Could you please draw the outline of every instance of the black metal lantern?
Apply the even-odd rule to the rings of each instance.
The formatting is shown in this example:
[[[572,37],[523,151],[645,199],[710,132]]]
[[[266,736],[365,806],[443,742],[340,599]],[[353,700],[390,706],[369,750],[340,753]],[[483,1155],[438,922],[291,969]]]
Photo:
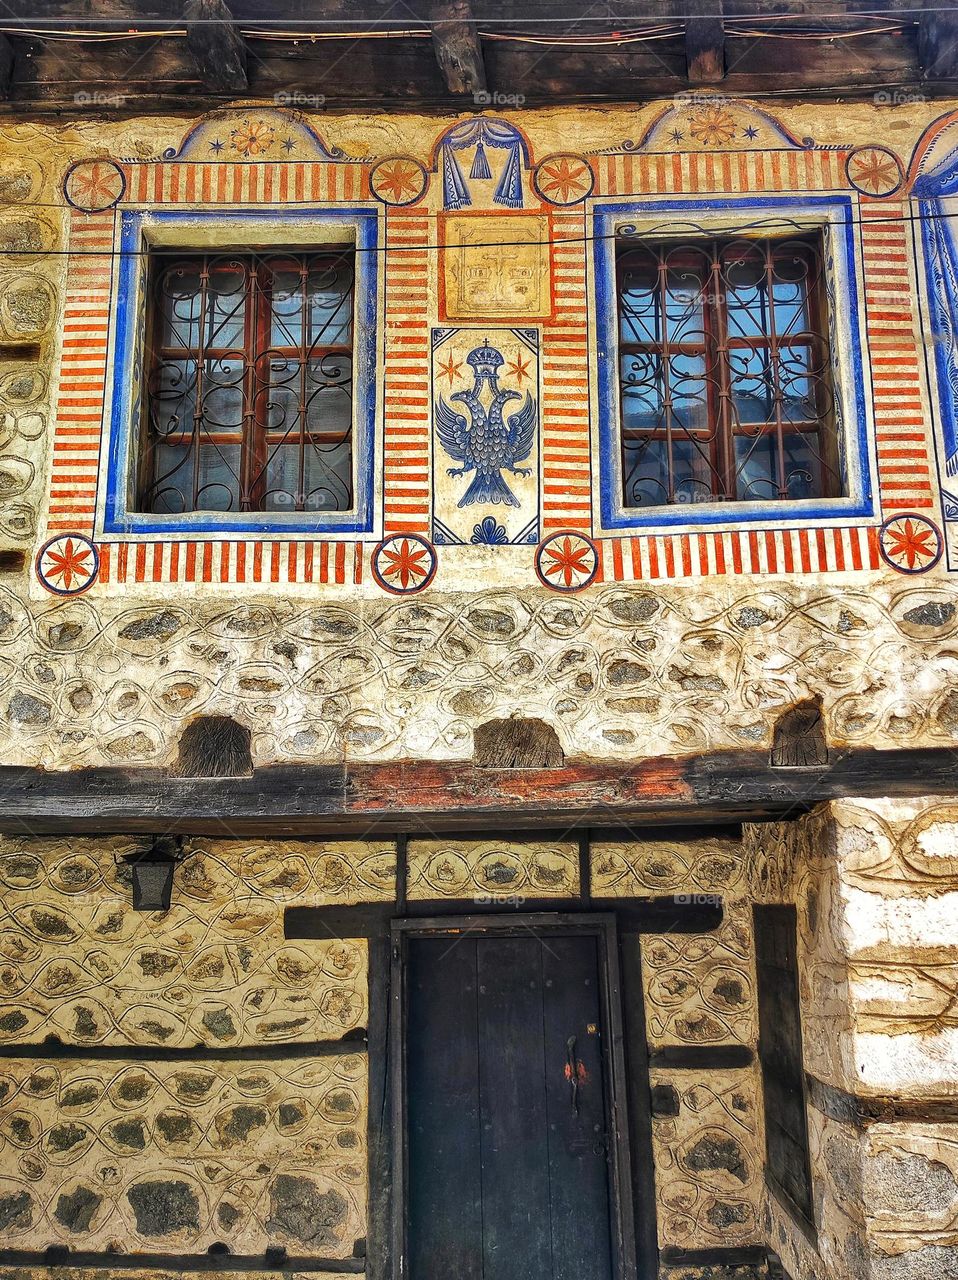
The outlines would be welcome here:
[[[165,911],[170,909],[175,868],[180,858],[179,840],[169,837],[157,837],[149,850],[130,859],[133,891],[133,910],[138,911]]]

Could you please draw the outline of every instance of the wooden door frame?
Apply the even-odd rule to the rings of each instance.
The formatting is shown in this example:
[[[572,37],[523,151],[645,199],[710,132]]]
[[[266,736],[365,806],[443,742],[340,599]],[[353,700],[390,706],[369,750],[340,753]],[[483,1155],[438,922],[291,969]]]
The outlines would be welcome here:
[[[451,934],[520,936],[528,932],[595,936],[599,941],[600,1008],[608,1049],[602,1053],[608,1133],[613,1155],[610,1165],[610,1230],[614,1280],[637,1280],[634,1202],[624,1031],[617,923],[614,912],[561,912],[551,913],[492,915],[467,915],[392,920],[389,1037],[390,1092],[393,1144],[392,1223],[392,1275],[395,1280],[422,1280],[408,1274],[407,1211],[408,1163],[406,1067],[407,989],[407,942],[412,937],[440,937]],[[648,1062],[629,1063],[629,1071],[643,1073],[647,1087]]]

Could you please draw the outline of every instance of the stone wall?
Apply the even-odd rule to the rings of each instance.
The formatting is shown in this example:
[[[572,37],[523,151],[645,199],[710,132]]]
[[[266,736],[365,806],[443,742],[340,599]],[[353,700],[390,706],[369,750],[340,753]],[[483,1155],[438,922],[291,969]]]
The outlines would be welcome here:
[[[63,1243],[76,1250],[200,1253],[219,1243],[240,1254],[262,1254],[267,1246],[284,1246],[291,1256],[349,1257],[366,1233],[366,1061],[361,1034],[367,1018],[366,944],[337,938],[301,946],[283,940],[282,906],[294,899],[325,905],[393,897],[396,849],[388,843],[329,842],[250,845],[240,841],[196,842],[178,871],[173,906],[165,914],[132,912],[129,867],[119,860],[135,850],[130,841],[105,838],[85,840],[5,840],[0,848],[0,884],[3,910],[0,1033],[7,1050],[39,1045],[32,1057],[7,1056],[0,1066],[2,1247],[32,1250]],[[339,1041],[340,1051],[317,1056],[310,1045]],[[42,1050],[51,1036],[73,1052]]]
[[[187,1254],[221,1244],[242,1255],[282,1244],[291,1256],[349,1258],[367,1233],[367,1067],[361,1033],[369,1016],[365,942],[353,940],[283,941],[284,905],[341,906],[394,900],[396,851],[391,841],[188,841],[169,913],[133,913],[130,905],[129,838],[6,839],[0,848],[2,898],[0,1035],[7,1051],[0,1067],[0,1247]],[[958,808],[938,801],[835,803],[794,822],[750,825],[743,835],[594,837],[591,891],[601,899],[722,899],[725,919],[715,932],[642,937],[645,1015],[650,1048],[758,1046],[751,902],[792,902],[798,907],[802,1007],[816,1234],[811,1237],[765,1187],[761,1089],[757,1062],[734,1068],[654,1068],[650,1083],[676,1089],[678,1113],[652,1120],[659,1246],[697,1250],[772,1246],[794,1280],[935,1280],[952,1275],[958,1256],[958,1172],[954,910]],[[455,900],[466,914],[478,903],[548,898],[575,907],[579,848],[571,840],[412,839],[407,850],[409,900]],[[666,1280],[711,1277],[709,1267],[665,1266]],[[756,1269],[742,1265],[734,1280],[750,1280]]]
[[[766,1225],[772,1243],[793,1275],[824,1280],[936,1280],[958,1274],[958,1186],[955,1157],[958,1098],[955,997],[958,976],[956,847],[958,819],[954,806],[933,800],[835,802],[796,823],[746,827],[749,873],[757,896],[768,901],[794,901],[799,911],[801,987],[818,1242],[814,1250],[773,1197],[768,1197]]]

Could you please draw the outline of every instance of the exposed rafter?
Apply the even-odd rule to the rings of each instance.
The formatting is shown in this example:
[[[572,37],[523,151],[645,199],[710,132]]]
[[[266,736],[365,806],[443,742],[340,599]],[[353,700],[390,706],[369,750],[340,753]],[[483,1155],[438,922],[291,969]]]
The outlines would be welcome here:
[[[449,92],[455,94],[474,94],[486,90],[486,76],[482,48],[469,0],[435,0],[431,7],[433,47]]]
[[[243,93],[248,89],[246,61],[246,46],[225,0],[187,0],[184,10],[188,46],[204,85],[210,92]]]
[[[691,85],[715,84],[725,78],[725,31],[722,13],[722,0],[698,0],[696,16],[688,18],[685,25],[685,42],[688,80]]]
[[[919,22],[918,45],[919,58],[924,76],[929,80],[941,80],[958,79],[958,14],[954,10],[945,9],[922,13]]]
[[[14,51],[10,40],[4,35],[0,35],[0,98],[5,98],[9,95],[14,65]]]

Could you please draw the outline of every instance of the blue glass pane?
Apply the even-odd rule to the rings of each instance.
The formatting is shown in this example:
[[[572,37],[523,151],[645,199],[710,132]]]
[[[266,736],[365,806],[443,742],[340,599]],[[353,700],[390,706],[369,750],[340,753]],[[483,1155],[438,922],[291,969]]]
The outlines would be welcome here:
[[[775,434],[767,434],[757,437],[737,436],[735,440],[736,476],[737,495],[739,499],[757,501],[773,499],[780,497],[778,466],[779,444]],[[796,500],[814,497],[819,492],[820,478],[820,465],[815,452],[800,434],[792,433],[784,437],[783,456],[785,497]]]
[[[708,460],[707,443],[674,436],[672,443],[673,496],[670,500],[668,442],[660,439],[641,441],[634,447],[627,445],[624,453],[626,506],[634,507],[657,506],[671,502],[691,504],[715,500],[712,490],[719,486]]]
[[[199,447],[197,459],[199,488],[196,505],[196,510],[238,510],[240,451],[239,445],[228,445],[205,443]]]
[[[221,349],[243,349],[245,339],[248,281],[247,270],[243,264],[232,261],[220,261],[210,264],[207,288],[204,346]]]
[[[704,356],[676,354],[666,363],[658,355],[641,353],[622,356],[620,362],[623,423],[627,429],[647,429],[669,425],[676,429],[703,430],[708,428],[708,389]],[[671,419],[667,421],[665,405],[666,395],[666,370],[671,401]]]

